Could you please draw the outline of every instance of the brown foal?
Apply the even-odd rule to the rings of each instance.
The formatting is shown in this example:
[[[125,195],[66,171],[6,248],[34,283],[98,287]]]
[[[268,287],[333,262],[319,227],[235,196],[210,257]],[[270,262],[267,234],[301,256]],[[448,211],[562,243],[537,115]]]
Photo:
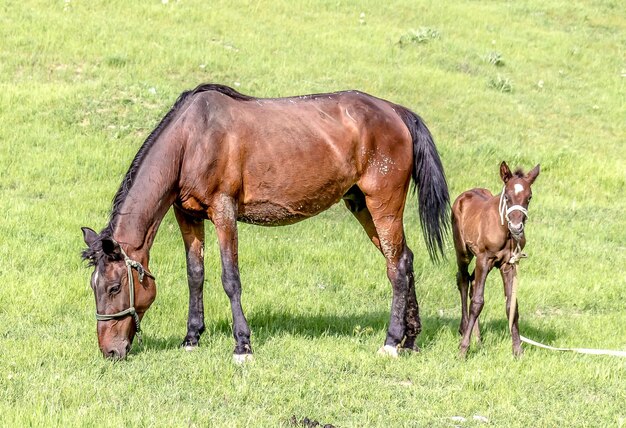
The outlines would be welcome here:
[[[521,251],[526,243],[524,227],[527,216],[528,205],[532,197],[531,186],[539,174],[540,166],[538,165],[525,175],[520,169],[513,174],[504,160],[500,166],[500,175],[505,187],[501,194],[493,195],[487,189],[475,188],[461,194],[455,201],[452,207],[452,222],[453,236],[458,268],[457,283],[461,298],[461,320],[459,332],[462,336],[460,344],[460,356],[465,357],[470,344],[472,332],[480,342],[480,332],[478,319],[484,304],[484,287],[487,275],[495,267],[499,268],[503,279],[506,302],[507,317],[510,312],[512,286],[515,274],[515,262],[522,256]],[[518,357],[523,352],[518,328],[518,309],[515,301],[514,317],[511,329],[513,354]],[[470,274],[467,268],[473,257],[476,257],[475,271]],[[468,305],[468,288],[472,302]]]

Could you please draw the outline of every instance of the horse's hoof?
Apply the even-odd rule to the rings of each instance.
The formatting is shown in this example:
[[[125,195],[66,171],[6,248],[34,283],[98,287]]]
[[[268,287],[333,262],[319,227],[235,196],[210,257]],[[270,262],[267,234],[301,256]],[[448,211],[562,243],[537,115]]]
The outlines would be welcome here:
[[[515,358],[519,358],[523,356],[524,351],[522,347],[520,346],[517,348],[513,348],[513,352],[512,353]]]
[[[194,351],[198,348],[198,345],[192,345],[186,344],[188,345],[183,345],[184,350],[189,352]]]
[[[398,351],[396,347],[389,345],[385,345],[379,349],[378,352],[379,355],[388,356],[393,358],[397,358],[398,356]]]
[[[420,348],[416,345],[414,344],[413,346],[407,347],[404,346],[400,348],[401,353],[402,352],[413,353],[418,353],[420,352]]]
[[[239,365],[241,365],[247,362],[251,362],[255,360],[254,359],[253,354],[233,354],[233,358],[235,363]]]
[[[460,360],[466,360],[467,356],[468,348],[466,347],[460,347],[458,356]]]

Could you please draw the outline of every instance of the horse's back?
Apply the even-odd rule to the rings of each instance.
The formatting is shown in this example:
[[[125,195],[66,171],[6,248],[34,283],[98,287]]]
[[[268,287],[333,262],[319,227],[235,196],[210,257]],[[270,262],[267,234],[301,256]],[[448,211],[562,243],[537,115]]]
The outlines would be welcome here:
[[[482,222],[486,213],[487,203],[493,196],[489,190],[482,188],[475,188],[462,193],[457,197],[452,206],[452,215],[451,215],[454,245],[458,256],[466,257],[468,249],[476,245],[480,239]]]
[[[186,151],[193,154],[193,158],[185,161],[184,176],[193,177],[192,183],[196,188],[192,193],[206,193],[196,177],[204,177],[213,183],[205,186],[215,188],[211,192],[229,194],[238,201],[240,220],[260,224],[287,224],[317,214],[337,202],[358,180],[371,182],[386,178],[390,186],[398,187],[397,181],[409,183],[412,158],[412,145],[409,132],[391,103],[357,91],[284,98],[234,98],[216,91],[208,91],[197,95],[189,108],[186,132],[192,133],[188,139]],[[392,170],[399,171],[395,178]],[[219,178],[219,186],[213,182]]]
[[[452,208],[452,213],[459,217],[470,211],[476,210],[482,207],[493,195],[489,190],[482,188],[475,188],[464,192],[459,195],[454,202]]]

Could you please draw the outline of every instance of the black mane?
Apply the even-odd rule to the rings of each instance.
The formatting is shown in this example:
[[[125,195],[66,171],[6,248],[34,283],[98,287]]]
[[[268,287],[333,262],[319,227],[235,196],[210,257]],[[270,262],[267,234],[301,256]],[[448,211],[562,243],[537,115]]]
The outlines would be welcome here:
[[[101,239],[106,238],[111,238],[119,216],[121,208],[133,184],[140,166],[146,155],[164,129],[169,125],[176,114],[189,97],[202,92],[211,91],[216,91],[235,99],[243,101],[253,99],[252,97],[242,94],[231,88],[223,85],[215,84],[201,84],[194,89],[182,92],[172,107],[146,139],[135,156],[120,186],[113,199],[111,212],[109,218],[109,224],[100,232],[100,239],[93,243],[93,245],[82,251],[81,255],[83,259],[88,261],[89,265],[95,265],[102,254],[101,243]]]
[[[108,225],[101,233],[101,236],[111,236],[115,227],[120,211],[122,205],[132,186],[138,170],[147,153],[163,130],[170,124],[174,116],[189,97],[202,92],[211,91],[217,91],[230,97],[239,100],[249,100],[253,98],[249,96],[242,94],[231,88],[223,85],[215,84],[202,84],[191,90],[182,92],[172,107],[157,126],[150,134],[140,148],[132,162],[119,188],[114,197]]]

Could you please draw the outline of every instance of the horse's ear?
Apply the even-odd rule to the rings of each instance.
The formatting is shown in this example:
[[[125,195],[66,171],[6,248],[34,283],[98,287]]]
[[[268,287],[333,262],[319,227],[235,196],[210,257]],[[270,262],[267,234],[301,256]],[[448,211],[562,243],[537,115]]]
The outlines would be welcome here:
[[[121,253],[120,252],[120,247],[117,242],[110,238],[104,238],[101,240],[102,246],[102,250],[104,253],[106,255],[113,258],[119,258]]]
[[[502,161],[502,162],[500,166],[500,176],[504,183],[507,183],[510,178],[512,178],[512,175],[509,167],[505,161]]]
[[[81,229],[83,233],[84,242],[85,242],[88,247],[91,247],[94,242],[98,239],[98,235],[93,229],[86,227],[82,227]]]
[[[531,184],[533,183],[539,174],[540,172],[540,164],[537,164],[526,176],[526,178],[529,182]]]

